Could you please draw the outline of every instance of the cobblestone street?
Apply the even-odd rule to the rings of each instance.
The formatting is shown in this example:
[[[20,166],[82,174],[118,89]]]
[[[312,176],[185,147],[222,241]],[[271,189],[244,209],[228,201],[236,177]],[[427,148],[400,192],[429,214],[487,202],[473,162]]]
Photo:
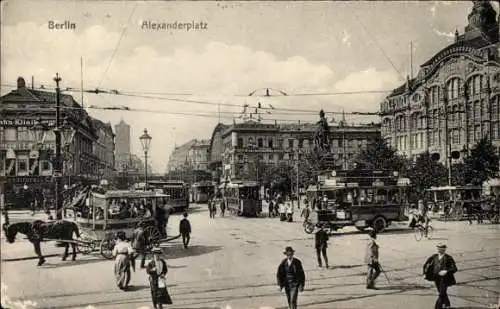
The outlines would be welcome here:
[[[404,225],[392,227],[379,236],[381,262],[390,282],[382,274],[378,280],[379,290],[365,290],[363,259],[366,234],[350,229],[341,230],[330,238],[329,254],[331,269],[317,268],[313,246],[313,236],[304,233],[300,222],[286,223],[277,219],[224,217],[209,218],[205,205],[193,206],[191,217],[193,234],[191,247],[186,251],[178,240],[164,244],[169,270],[168,279],[170,292],[174,302],[173,308],[219,308],[246,309],[266,307],[286,308],[286,298],[279,292],[275,282],[275,272],[285,246],[290,245],[296,249],[296,256],[303,261],[307,277],[305,292],[299,296],[300,308],[396,308],[419,309],[433,306],[436,294],[433,284],[422,279],[421,268],[426,257],[434,253],[436,242],[446,242],[459,270],[457,276],[458,285],[450,289],[451,300],[455,308],[486,308],[499,300],[500,284],[499,255],[500,245],[497,225],[470,225],[465,222],[431,222],[436,230],[433,239],[417,242]],[[77,262],[61,261],[59,256],[50,257],[46,265],[37,268],[35,259],[16,260],[34,255],[32,247],[25,240],[8,245],[2,238],[2,280],[8,287],[7,293],[10,298],[35,301],[39,308],[83,308],[90,305],[100,308],[128,308],[151,307],[147,277],[144,271],[133,272],[131,292],[124,292],[115,287],[113,274],[113,262],[102,259],[99,255],[79,256]],[[53,243],[46,243],[42,249],[45,254],[62,253],[62,248],[55,248]],[[171,234],[176,230],[180,218],[177,213],[170,220]]]

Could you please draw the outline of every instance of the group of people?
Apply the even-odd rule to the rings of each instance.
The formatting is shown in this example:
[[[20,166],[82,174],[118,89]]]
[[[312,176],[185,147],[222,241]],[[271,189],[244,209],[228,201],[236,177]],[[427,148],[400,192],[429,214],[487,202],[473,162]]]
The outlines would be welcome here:
[[[437,245],[437,253],[430,256],[424,263],[422,272],[425,280],[431,281],[435,284],[438,294],[434,309],[440,309],[451,308],[451,304],[447,291],[449,287],[457,284],[454,275],[457,271],[457,267],[452,256],[446,253],[447,246],[441,243]],[[280,291],[284,290],[287,298],[289,309],[294,309],[298,308],[297,302],[299,292],[304,291],[306,277],[301,261],[294,257],[295,250],[291,247],[286,247],[284,253],[287,257],[282,260],[278,267],[276,277]],[[376,280],[383,270],[379,258],[379,246],[376,241],[378,234],[374,231],[369,231],[369,239],[366,245],[364,261],[367,266],[366,285],[366,289],[377,289],[375,284]],[[321,254],[325,262],[325,265],[328,269],[328,259],[326,254],[327,248],[328,235],[322,228],[316,233],[315,244],[318,262],[318,267],[322,266]]]
[[[226,202],[224,198],[220,198],[210,197],[208,200],[207,205],[208,203],[209,214],[210,218],[215,218],[215,217],[217,213],[217,207],[219,204],[221,218],[222,217],[224,217],[227,205],[226,206]]]
[[[140,259],[140,268],[145,269],[148,275],[154,309],[162,309],[165,304],[173,304],[167,289],[165,278],[168,270],[165,260],[161,258],[163,252],[161,248],[156,247],[151,250],[152,258],[148,264],[146,264],[146,257],[151,244],[150,235],[147,234],[144,224],[139,224],[132,234],[132,238],[130,242],[127,239],[125,232],[118,232],[116,243],[113,249],[113,256],[115,257],[114,272],[118,288],[125,291],[129,288],[129,284],[131,279],[131,270],[135,272],[136,268],[136,260]],[[188,213],[185,212],[179,224],[179,232],[182,238],[184,248],[188,249],[190,237],[192,231],[190,222],[188,219]],[[160,224],[164,224],[162,220]]]
[[[268,200],[268,217],[271,218],[279,217],[281,222],[293,222],[293,217],[294,209],[293,205],[291,201],[283,201],[281,197],[277,196],[279,197],[273,198]]]
[[[162,249],[157,247],[152,249],[151,253],[153,255],[151,260],[146,266],[144,259],[141,262],[141,268],[145,268],[147,273],[150,287],[153,305],[155,309],[162,309],[164,304],[172,304],[172,301],[167,289],[166,282],[166,276],[168,272],[168,268],[166,262],[161,256],[163,252]],[[141,245],[136,243],[136,238],[134,238],[132,246],[127,240],[124,232],[119,232],[117,236],[117,242],[113,250],[113,256],[115,256],[115,274],[117,285],[120,289],[125,291],[129,288],[129,284],[131,277],[131,268],[135,273],[135,264],[136,252],[133,247]],[[136,236],[140,234],[135,234]]]

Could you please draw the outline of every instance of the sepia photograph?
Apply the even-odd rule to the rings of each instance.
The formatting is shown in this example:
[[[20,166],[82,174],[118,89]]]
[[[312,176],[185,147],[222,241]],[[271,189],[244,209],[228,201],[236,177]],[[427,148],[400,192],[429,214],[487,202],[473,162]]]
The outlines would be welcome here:
[[[7,0],[0,2],[0,308],[19,309],[500,309],[500,0],[427,1],[291,1]]]

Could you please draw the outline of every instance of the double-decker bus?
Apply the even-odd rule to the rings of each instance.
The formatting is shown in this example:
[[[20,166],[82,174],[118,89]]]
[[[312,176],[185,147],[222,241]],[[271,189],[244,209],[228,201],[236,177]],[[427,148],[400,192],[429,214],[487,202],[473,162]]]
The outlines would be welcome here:
[[[240,216],[258,216],[262,211],[262,201],[260,197],[259,190],[260,187],[258,182],[252,181],[238,181],[236,182],[231,182],[221,185],[221,189],[223,190],[223,198],[225,201],[228,209],[231,213],[235,213]]]
[[[369,227],[381,232],[394,221],[406,221],[405,211],[408,206],[407,191],[409,184],[409,178],[400,178],[397,172],[389,171],[346,170],[338,171],[334,170],[319,174],[317,185],[309,188],[307,193],[309,198],[313,200],[316,209],[317,219],[317,224],[326,224],[334,230],[347,226],[355,226],[359,231]]]
[[[172,207],[172,209],[180,211],[184,211],[188,209],[189,205],[189,188],[187,184],[183,181],[179,180],[167,180],[165,181],[148,181],[148,189],[156,191],[169,196],[167,203],[168,206]]]
[[[204,181],[200,182],[196,182],[191,185],[190,190],[191,202],[198,203],[206,203],[210,197],[214,195],[216,186],[215,182],[209,181]]]

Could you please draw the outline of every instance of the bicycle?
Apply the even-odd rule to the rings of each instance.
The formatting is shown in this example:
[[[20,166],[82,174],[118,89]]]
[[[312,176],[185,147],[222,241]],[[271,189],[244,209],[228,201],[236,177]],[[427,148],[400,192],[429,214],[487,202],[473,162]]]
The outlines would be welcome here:
[[[417,228],[417,229],[414,235],[416,241],[420,241],[423,238],[431,239],[431,237],[434,231],[433,227],[429,224],[427,227],[427,232],[425,226],[421,224],[419,224],[414,227]]]

